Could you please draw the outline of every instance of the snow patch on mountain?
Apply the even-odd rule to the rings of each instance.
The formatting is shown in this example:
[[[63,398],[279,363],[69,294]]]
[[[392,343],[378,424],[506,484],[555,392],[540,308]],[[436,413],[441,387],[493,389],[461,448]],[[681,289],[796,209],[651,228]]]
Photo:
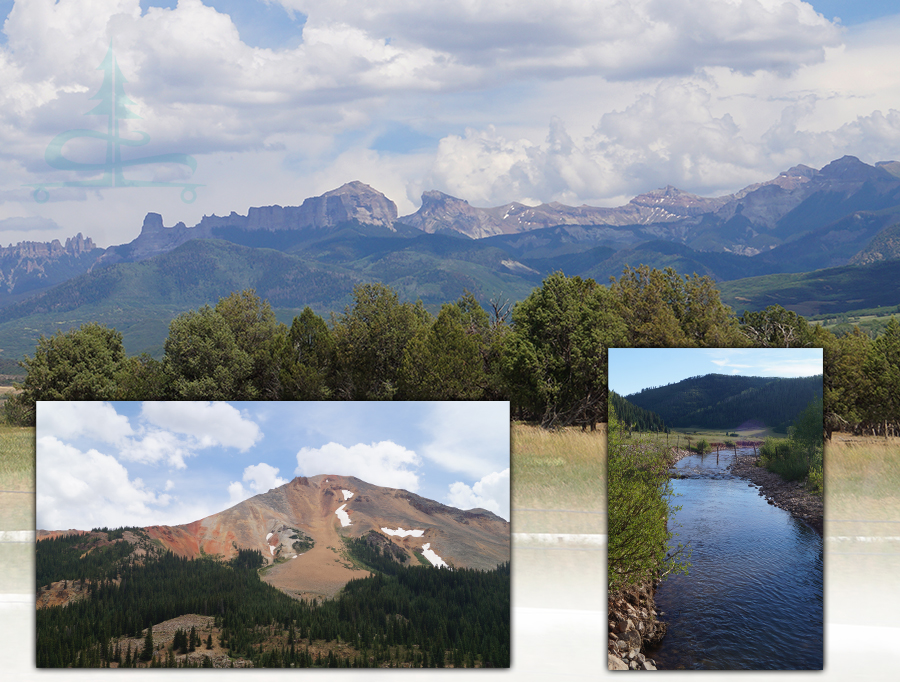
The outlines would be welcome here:
[[[430,543],[426,543],[423,547],[423,555],[433,566],[449,568],[448,564],[432,550],[430,548]]]
[[[381,530],[385,533],[392,536],[407,537],[405,536],[422,537],[424,533],[424,530],[405,530],[399,527],[395,530],[390,529],[382,526]]]

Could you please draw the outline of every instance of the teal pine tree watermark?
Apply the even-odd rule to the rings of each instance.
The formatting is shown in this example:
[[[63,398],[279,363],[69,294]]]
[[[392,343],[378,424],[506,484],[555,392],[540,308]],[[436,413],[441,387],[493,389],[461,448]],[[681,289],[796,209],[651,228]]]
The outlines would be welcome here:
[[[76,171],[100,176],[90,179],[51,183],[35,183],[26,186],[36,187],[32,195],[39,204],[49,200],[49,187],[88,187],[97,188],[130,187],[182,187],[181,198],[185,203],[192,203],[196,198],[196,188],[204,185],[193,183],[150,181],[127,179],[123,169],[161,163],[172,163],[189,167],[192,176],[197,166],[196,160],[190,155],[175,153],[123,160],[121,147],[141,147],[151,140],[147,133],[135,131],[139,139],[131,139],[120,136],[120,121],[141,118],[127,107],[135,103],[126,95],[124,85],[128,82],[122,74],[110,43],[106,56],[98,68],[104,72],[103,82],[99,90],[91,99],[100,101],[87,115],[106,116],[108,120],[106,133],[85,129],[73,129],[57,135],[48,145],[45,154],[45,160],[53,168],[66,171]],[[106,141],[106,154],[104,163],[88,163],[71,160],[64,155],[63,150],[66,143],[76,138],[93,138]]]

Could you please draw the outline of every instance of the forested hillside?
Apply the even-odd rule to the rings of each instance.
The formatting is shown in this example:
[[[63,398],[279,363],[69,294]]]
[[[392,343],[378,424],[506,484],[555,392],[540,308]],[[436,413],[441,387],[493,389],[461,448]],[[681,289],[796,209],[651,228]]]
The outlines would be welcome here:
[[[229,659],[242,658],[257,667],[509,667],[510,630],[510,571],[508,562],[490,572],[462,569],[450,571],[426,566],[404,567],[377,551],[363,552],[364,542],[348,543],[347,557],[377,569],[374,577],[351,581],[336,599],[319,602],[294,599],[260,580],[257,568],[264,562],[258,552],[242,552],[228,565],[209,558],[187,560],[163,551],[125,551],[141,547],[120,539],[99,563],[85,563],[84,544],[96,544],[96,540],[64,538],[37,542],[37,554],[41,578],[38,582],[87,577],[87,597],[66,605],[37,609],[37,667],[133,667],[185,665],[179,642],[160,643],[146,628],[189,613],[207,618],[209,651],[214,645],[227,651]],[[184,648],[199,649],[200,637],[192,633]],[[140,650],[130,640],[143,640]]]
[[[710,374],[705,376],[693,377],[661,387],[647,388],[626,398],[636,406],[658,413],[670,426],[721,429],[734,429],[746,421],[756,420],[783,432],[814,398],[821,398],[823,390],[822,375],[799,378],[750,377]]]
[[[667,428],[664,421],[660,415],[652,411],[639,407],[629,400],[621,396],[614,391],[610,391],[609,406],[619,418],[619,422],[626,428],[642,431],[666,432]]]
[[[606,287],[592,280],[553,274],[514,308],[499,299],[487,311],[468,293],[431,315],[420,303],[404,302],[396,291],[378,283],[356,286],[350,304],[329,322],[307,308],[289,326],[279,323],[269,305],[249,289],[175,317],[170,326],[162,360],[126,356],[119,331],[94,324],[41,339],[34,353],[24,361],[27,371],[20,394],[6,401],[5,417],[12,423],[33,424],[35,400],[186,399],[209,400],[382,400],[511,400],[514,417],[552,427],[577,424],[589,429],[607,418],[607,349],[611,347],[821,347],[824,355],[824,409],[826,430],[838,428],[880,434],[900,431],[900,323],[892,319],[876,339],[859,332],[838,336],[777,305],[738,316],[722,302],[711,278],[643,267],[627,269]]]

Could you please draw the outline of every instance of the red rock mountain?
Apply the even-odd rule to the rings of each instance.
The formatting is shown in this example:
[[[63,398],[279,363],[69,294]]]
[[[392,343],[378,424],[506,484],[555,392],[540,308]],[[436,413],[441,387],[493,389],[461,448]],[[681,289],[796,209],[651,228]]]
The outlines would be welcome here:
[[[353,566],[343,551],[342,537],[359,538],[375,532],[368,540],[393,549],[396,556],[414,564],[419,562],[417,553],[433,563],[446,562],[450,567],[488,570],[510,559],[510,527],[508,522],[484,509],[462,511],[402,490],[376,486],[350,476],[320,475],[311,478],[299,477],[287,484],[251,498],[227,510],[184,525],[146,527],[147,532],[167,548],[182,556],[193,558],[203,555],[218,555],[227,560],[237,554],[238,548],[260,550],[272,566],[263,573],[266,581],[291,594],[304,597],[331,596],[352,578],[366,577],[367,572]],[[401,531],[418,531],[412,535]]]

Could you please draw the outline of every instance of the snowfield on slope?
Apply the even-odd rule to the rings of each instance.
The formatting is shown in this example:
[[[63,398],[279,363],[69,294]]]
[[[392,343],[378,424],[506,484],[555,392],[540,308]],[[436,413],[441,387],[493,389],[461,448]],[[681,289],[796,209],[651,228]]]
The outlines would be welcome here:
[[[345,527],[351,525],[350,519],[348,514],[345,510],[346,504],[344,504],[336,510],[335,514],[337,515],[341,522],[342,527]]]
[[[433,566],[449,568],[448,564],[432,550],[430,548],[431,543],[426,543],[423,547],[423,555]]]
[[[423,530],[404,530],[401,526],[394,530],[384,527],[380,529],[385,533],[392,536],[407,537],[405,536],[422,537],[425,531]]]

